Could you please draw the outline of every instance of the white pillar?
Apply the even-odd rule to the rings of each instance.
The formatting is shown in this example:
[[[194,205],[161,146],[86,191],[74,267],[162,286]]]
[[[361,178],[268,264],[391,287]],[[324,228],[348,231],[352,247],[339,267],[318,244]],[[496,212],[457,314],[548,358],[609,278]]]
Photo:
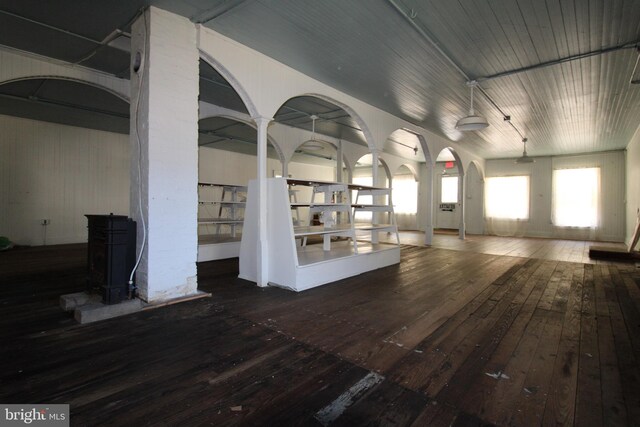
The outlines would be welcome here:
[[[435,171],[435,167],[427,161],[427,174],[426,187],[424,193],[426,193],[426,217],[425,236],[424,245],[432,245],[433,241],[433,234],[434,228],[433,224],[434,214],[434,193]]]
[[[372,150],[372,186],[375,186],[374,187],[378,185],[378,172],[379,154],[377,150]]]
[[[140,64],[138,72],[131,71],[131,109],[130,134],[131,148],[130,187],[130,211],[138,226],[137,253],[140,253],[143,237],[143,226],[146,225],[146,243],[136,275],[139,296],[144,300],[154,302],[190,295],[197,292],[196,260],[197,256],[198,108],[199,78],[198,74],[199,56],[196,44],[196,28],[189,20],[151,6],[132,26],[132,65]]]
[[[336,180],[338,182],[343,182],[343,150],[342,141],[338,139],[337,154],[337,159]]]
[[[268,261],[267,218],[267,129],[269,124],[272,119],[261,117],[253,118],[257,126],[257,172],[258,194],[258,228],[259,232],[257,246],[257,285],[263,287],[268,286]]]
[[[465,185],[464,174],[460,172],[459,177],[458,195],[460,211],[459,228],[459,239],[464,240],[466,231],[465,216]]]

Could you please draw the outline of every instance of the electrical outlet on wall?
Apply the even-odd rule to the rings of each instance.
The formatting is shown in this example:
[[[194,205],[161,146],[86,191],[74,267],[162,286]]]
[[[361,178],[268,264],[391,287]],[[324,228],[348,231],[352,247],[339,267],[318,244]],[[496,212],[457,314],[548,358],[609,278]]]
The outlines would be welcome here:
[[[45,226],[50,224],[50,220],[48,219],[42,219],[41,221],[41,225]]]

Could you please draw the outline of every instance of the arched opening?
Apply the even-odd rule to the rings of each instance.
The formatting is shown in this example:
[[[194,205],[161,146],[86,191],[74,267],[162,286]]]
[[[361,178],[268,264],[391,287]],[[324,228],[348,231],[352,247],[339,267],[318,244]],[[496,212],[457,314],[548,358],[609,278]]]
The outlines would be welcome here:
[[[349,182],[351,171],[344,155],[343,154],[341,163],[338,159],[338,148],[332,143],[316,138],[313,140],[307,140],[298,146],[291,157],[288,166],[288,177],[299,177],[305,179],[315,179],[336,182]]]
[[[367,139],[357,120],[341,106],[337,105],[325,97],[306,95],[291,98],[280,107],[274,116],[274,131],[287,135],[282,142],[283,150],[290,153],[287,169],[287,177],[292,179],[331,182],[350,182],[353,173],[347,159],[347,153],[361,152],[368,149]],[[305,186],[290,189],[292,201],[299,202],[312,200],[312,188]],[[308,217],[307,209],[301,208],[294,212],[294,220],[301,224],[314,223],[313,219]]]
[[[404,231],[422,231],[428,229],[425,225],[429,219],[427,213],[426,205],[430,206],[430,185],[428,171],[431,167],[431,159],[424,137],[406,129],[397,129],[385,140],[384,152],[411,162],[397,168],[393,175],[392,184],[393,190],[392,194],[395,214],[399,230]],[[418,233],[404,233],[399,238],[414,242],[423,241],[424,237]]]
[[[456,152],[451,148],[442,149],[436,158],[435,171],[434,195],[435,205],[434,224],[435,232],[439,233],[458,234],[461,239],[465,237],[464,216],[464,170],[460,159]]]
[[[388,167],[382,159],[378,158],[377,165],[373,165],[373,154],[366,154],[357,160],[353,173],[353,178],[352,182],[356,184],[375,187],[388,188],[392,177]],[[356,223],[360,222],[389,223],[388,213],[383,212],[379,213],[367,211],[355,212],[354,219]],[[388,196],[378,196],[375,201],[373,196],[359,196],[354,191],[354,203],[371,204],[388,204]],[[374,179],[374,171],[377,175],[377,180]]]
[[[121,95],[93,83],[73,79],[41,76],[33,78],[13,80],[0,85],[0,125],[4,140],[0,147],[0,157],[7,159],[7,169],[3,172],[8,178],[0,193],[13,196],[11,201],[0,196],[5,218],[0,223],[0,233],[19,245],[42,245],[87,242],[85,213],[109,213],[129,215],[129,102]]]
[[[484,234],[484,178],[480,167],[475,160],[468,165],[466,176],[465,203],[466,231],[470,234]]]
[[[199,246],[198,261],[204,261],[234,257],[238,257],[244,222],[248,181],[257,178],[257,132],[254,124],[234,116],[249,117],[250,112],[241,95],[227,79],[209,64],[209,59],[200,59],[199,70],[199,101],[220,107],[235,117],[219,116],[201,118],[198,125],[198,197],[198,236]],[[268,140],[267,153],[269,169],[282,174],[282,152],[272,140]]]
[[[418,221],[417,217],[418,209],[418,178],[415,173],[406,165],[402,165],[396,171],[393,176],[392,183],[392,193],[394,208],[398,229],[402,231],[412,230],[413,231],[418,230]]]
[[[236,111],[247,114],[251,117],[258,117],[258,112],[249,96],[243,88],[225,68],[210,55],[203,51],[200,51],[199,74],[199,79],[200,101],[206,102]]]
[[[348,112],[342,107],[326,99],[315,96],[306,95],[291,98],[280,107],[274,116],[274,121],[279,124],[307,131],[312,133],[315,123],[315,132],[320,138],[328,141],[337,147],[337,142],[341,141],[346,144],[353,144],[359,146],[368,147],[368,138],[360,124],[362,121]],[[303,141],[295,141],[296,146]]]

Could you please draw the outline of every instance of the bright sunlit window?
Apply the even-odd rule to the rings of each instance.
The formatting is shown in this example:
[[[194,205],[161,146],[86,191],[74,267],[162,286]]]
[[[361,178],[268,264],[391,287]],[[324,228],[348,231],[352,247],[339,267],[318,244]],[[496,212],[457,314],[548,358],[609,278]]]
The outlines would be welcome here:
[[[485,206],[487,218],[502,219],[529,219],[529,176],[509,176],[507,177],[491,177],[486,179],[485,190]]]
[[[561,169],[553,171],[553,207],[552,221],[555,226],[583,227],[596,227],[598,222],[599,172],[599,168],[583,168],[579,169]]]
[[[458,176],[443,176],[441,182],[441,203],[458,203]]]
[[[395,213],[413,214],[417,214],[417,190],[418,184],[410,173],[409,175],[395,175],[392,182],[393,188],[393,201]]]

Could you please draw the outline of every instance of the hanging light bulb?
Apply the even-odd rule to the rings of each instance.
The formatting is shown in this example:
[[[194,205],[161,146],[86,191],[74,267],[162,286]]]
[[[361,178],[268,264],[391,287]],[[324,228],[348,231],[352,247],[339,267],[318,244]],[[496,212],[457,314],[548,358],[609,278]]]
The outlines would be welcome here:
[[[475,114],[473,105],[474,95],[474,89],[477,85],[477,81],[471,81],[466,83],[470,90],[470,106],[469,115],[460,119],[456,124],[456,129],[462,131],[474,131],[483,129],[489,126],[488,121],[483,117]]]
[[[316,139],[315,132],[315,123],[318,118],[319,117],[315,115],[311,115],[310,117],[312,120],[312,134],[311,139],[304,142],[302,146],[305,150],[312,151],[320,151],[324,149],[323,143]]]
[[[521,164],[525,164],[534,163],[535,159],[527,155],[526,144],[528,140],[527,138],[523,138],[522,141],[524,145],[524,148],[522,157],[516,159],[514,163]]]

